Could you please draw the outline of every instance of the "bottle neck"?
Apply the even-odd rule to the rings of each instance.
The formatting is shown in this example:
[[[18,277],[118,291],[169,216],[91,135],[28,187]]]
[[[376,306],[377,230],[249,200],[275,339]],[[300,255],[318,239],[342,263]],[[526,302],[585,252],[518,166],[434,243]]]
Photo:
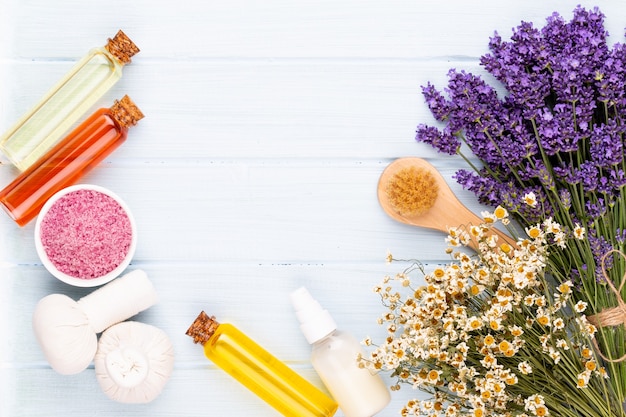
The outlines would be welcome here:
[[[339,330],[335,329],[325,335],[310,343],[313,346],[325,343],[327,340],[338,335]]]

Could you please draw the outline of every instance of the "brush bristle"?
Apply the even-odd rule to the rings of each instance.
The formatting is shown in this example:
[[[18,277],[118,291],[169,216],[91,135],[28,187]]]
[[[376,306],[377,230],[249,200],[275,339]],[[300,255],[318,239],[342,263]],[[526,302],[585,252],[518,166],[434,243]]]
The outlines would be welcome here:
[[[428,170],[411,166],[403,169],[396,173],[391,179],[387,187],[386,191],[389,201],[394,209],[399,213],[403,215],[420,215],[429,210],[434,204],[437,198],[438,192],[438,186],[434,178]]]

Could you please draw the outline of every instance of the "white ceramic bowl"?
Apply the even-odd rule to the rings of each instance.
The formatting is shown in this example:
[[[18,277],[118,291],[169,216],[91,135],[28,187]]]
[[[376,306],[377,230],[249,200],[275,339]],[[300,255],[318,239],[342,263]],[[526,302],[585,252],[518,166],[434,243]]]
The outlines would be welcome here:
[[[105,284],[117,277],[126,269],[134,255],[137,242],[137,233],[135,221],[130,210],[124,201],[114,193],[107,189],[96,185],[86,184],[78,184],[61,190],[52,196],[44,205],[36,220],[35,229],[35,244],[38,255],[44,266],[51,274],[60,280],[68,284],[79,287],[93,287]],[[125,212],[130,222],[132,236],[129,248],[123,260],[113,269],[109,272],[103,275],[95,277],[84,277],[82,278],[70,275],[58,269],[50,258],[42,241],[42,222],[53,206],[62,198],[68,194],[79,190],[91,190],[105,195],[110,197],[118,203]]]

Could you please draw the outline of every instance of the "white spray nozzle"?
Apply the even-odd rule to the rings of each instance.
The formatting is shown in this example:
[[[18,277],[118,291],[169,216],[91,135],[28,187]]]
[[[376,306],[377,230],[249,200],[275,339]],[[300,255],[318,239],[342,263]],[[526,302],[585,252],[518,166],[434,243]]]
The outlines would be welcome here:
[[[300,323],[300,328],[308,342],[312,344],[318,341],[331,333],[337,329],[336,323],[328,311],[322,308],[320,304],[314,299],[305,287],[301,287],[290,294],[291,301],[296,313],[296,315]]]

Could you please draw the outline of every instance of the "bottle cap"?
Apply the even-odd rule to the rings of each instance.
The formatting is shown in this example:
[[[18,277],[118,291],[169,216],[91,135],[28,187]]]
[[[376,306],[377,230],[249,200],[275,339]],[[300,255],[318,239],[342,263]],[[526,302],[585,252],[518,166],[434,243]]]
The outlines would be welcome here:
[[[130,98],[127,94],[120,100],[116,100],[110,109],[113,116],[122,127],[127,128],[136,125],[136,123],[144,117],[143,113],[141,111]]]
[[[310,344],[317,342],[337,329],[337,324],[327,310],[323,309],[319,303],[314,299],[305,287],[301,287],[290,294],[291,301],[294,307],[298,319],[300,323],[300,328],[305,337]]]
[[[194,343],[199,343],[204,345],[212,336],[219,325],[214,316],[209,317],[204,311],[201,311],[199,315],[186,332],[186,336],[187,335],[193,338]]]
[[[105,48],[113,55],[123,64],[127,64],[131,62],[131,57],[138,53],[139,49],[122,30],[119,30],[113,39],[109,38],[106,46],[105,44]]]

